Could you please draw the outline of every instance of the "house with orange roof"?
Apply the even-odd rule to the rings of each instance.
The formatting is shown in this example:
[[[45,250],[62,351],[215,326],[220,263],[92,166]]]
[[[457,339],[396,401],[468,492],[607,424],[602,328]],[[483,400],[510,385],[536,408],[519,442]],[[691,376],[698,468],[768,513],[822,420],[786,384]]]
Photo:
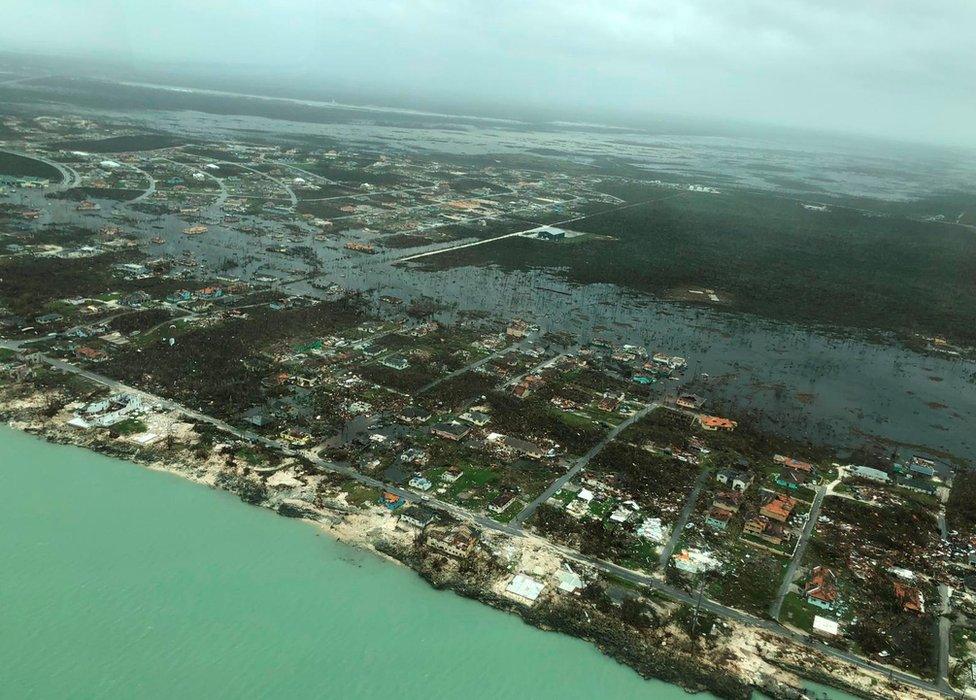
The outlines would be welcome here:
[[[730,432],[734,430],[738,422],[725,418],[701,414],[697,418],[699,424],[704,430],[715,431],[721,430]]]
[[[790,469],[798,470],[810,474],[814,469],[814,465],[794,458],[777,454],[773,456],[773,461]]]
[[[103,351],[86,346],[77,347],[74,352],[79,359],[84,359],[97,362],[107,358],[107,354]]]
[[[797,503],[797,499],[781,494],[776,494],[761,507],[760,514],[776,521],[785,523],[789,520]]]
[[[823,566],[818,566],[813,569],[810,578],[804,588],[804,593],[809,603],[823,609],[831,609],[836,601],[838,594],[836,583],[836,576],[832,570]]]

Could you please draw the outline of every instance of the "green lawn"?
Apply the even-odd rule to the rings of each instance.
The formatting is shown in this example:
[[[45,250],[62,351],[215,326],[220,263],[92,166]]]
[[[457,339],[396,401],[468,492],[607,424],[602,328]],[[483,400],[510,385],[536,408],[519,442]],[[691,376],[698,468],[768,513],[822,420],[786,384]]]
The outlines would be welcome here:
[[[617,501],[614,499],[608,499],[601,501],[595,499],[590,502],[589,509],[590,513],[597,519],[602,520],[606,518],[613,510],[617,506]]]
[[[261,465],[264,461],[260,455],[253,449],[249,447],[243,447],[237,451],[236,456],[253,466]]]
[[[568,506],[576,498],[577,494],[571,491],[563,489],[554,494],[553,498],[554,498],[564,504],[564,506]]]
[[[805,598],[794,592],[789,592],[785,598],[781,611],[780,620],[784,623],[806,631],[812,630],[813,620],[815,616],[821,612],[818,608],[808,603]]]
[[[351,479],[342,486],[347,495],[346,500],[348,504],[360,507],[365,504],[375,502],[380,498],[381,494],[379,490],[365,486],[357,481]]]
[[[497,473],[489,468],[458,464],[459,468],[463,469],[463,473],[454,483],[449,484],[444,496],[450,500],[460,502],[459,496],[466,491],[474,490],[484,497],[485,487],[497,481],[499,477]],[[425,472],[425,476],[436,485],[440,482],[440,477],[446,469],[438,468]]]
[[[625,566],[650,572],[657,568],[659,552],[658,546],[648,541],[638,538],[634,542],[633,550],[620,563]]]
[[[135,418],[128,418],[112,426],[111,425],[111,430],[121,435],[129,435],[144,432],[147,430],[146,424],[140,420]]]
[[[506,509],[501,513],[497,513],[489,512],[488,515],[495,520],[502,523],[508,523],[520,512],[524,509],[527,504],[522,499],[517,499]]]

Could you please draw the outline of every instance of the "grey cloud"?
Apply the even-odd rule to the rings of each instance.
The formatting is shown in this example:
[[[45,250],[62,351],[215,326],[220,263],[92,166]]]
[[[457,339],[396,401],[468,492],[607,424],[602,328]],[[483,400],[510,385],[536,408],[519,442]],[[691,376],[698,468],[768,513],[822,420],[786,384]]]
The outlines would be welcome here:
[[[574,109],[676,114],[746,120],[950,143],[976,143],[976,2],[950,0],[922,3],[903,0],[673,0],[669,2],[626,0],[454,1],[356,0],[344,2],[297,0],[122,2],[110,0],[0,0],[0,42],[9,47],[113,52],[131,61],[211,62],[216,72],[224,65],[260,64],[270,70],[297,71],[325,86],[331,81],[446,98]]]

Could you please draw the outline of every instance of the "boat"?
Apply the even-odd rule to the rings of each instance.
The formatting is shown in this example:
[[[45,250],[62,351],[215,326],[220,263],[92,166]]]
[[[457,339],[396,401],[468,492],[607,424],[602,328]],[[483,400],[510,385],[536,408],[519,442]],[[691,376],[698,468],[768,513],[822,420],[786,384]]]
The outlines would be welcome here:
[[[160,236],[156,236],[151,239],[152,244],[158,244],[156,245],[162,244],[166,241]]]

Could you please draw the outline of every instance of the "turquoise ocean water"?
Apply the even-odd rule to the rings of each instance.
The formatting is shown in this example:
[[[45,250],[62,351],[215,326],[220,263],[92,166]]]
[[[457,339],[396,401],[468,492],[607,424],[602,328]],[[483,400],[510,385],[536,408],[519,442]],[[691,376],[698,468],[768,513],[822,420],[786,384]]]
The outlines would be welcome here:
[[[77,448],[56,446],[0,426],[0,697],[79,698],[315,697],[320,698],[647,698],[652,700],[688,697],[678,687],[646,680],[578,640],[530,628],[515,617],[431,588],[412,572],[336,542],[307,525],[244,504],[230,495]]]

